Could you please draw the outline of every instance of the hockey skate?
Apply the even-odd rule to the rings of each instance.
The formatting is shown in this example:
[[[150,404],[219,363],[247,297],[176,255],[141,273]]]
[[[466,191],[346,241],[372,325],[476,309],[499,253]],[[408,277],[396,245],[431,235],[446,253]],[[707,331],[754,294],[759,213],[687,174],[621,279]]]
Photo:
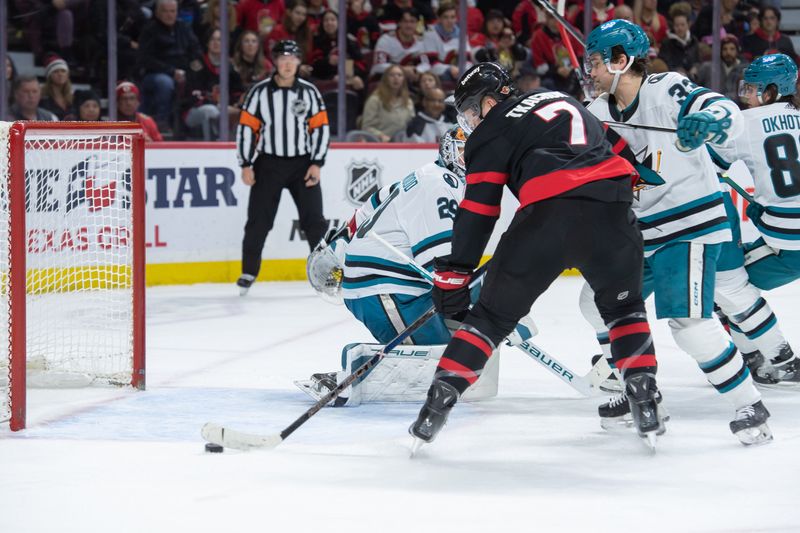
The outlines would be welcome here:
[[[784,387],[788,385],[797,385],[800,381],[800,360],[794,354],[790,346],[786,343],[781,349],[777,358],[769,361],[758,351],[751,353],[743,354],[745,362],[750,370],[754,381],[759,385]]]
[[[242,274],[237,281],[236,284],[239,288],[240,296],[245,296],[248,292],[250,288],[253,284],[255,280],[255,276],[248,274]]]
[[[429,443],[433,441],[446,423],[450,411],[459,399],[459,393],[452,385],[440,380],[434,380],[427,394],[427,399],[420,412],[417,419],[409,428],[409,432],[414,438],[411,455],[415,454],[424,443]]]
[[[310,379],[306,380],[298,380],[294,382],[297,387],[316,401],[318,401],[337,387],[337,372],[330,372],[326,373],[316,373],[311,375]],[[348,397],[340,395],[330,405],[334,407],[340,407],[346,405]]]
[[[661,396],[656,384],[655,375],[646,373],[639,373],[625,380],[625,390],[627,394],[634,425],[640,437],[644,438],[647,445],[654,451],[657,437],[666,431],[663,417],[659,412],[659,400]]]
[[[612,370],[612,373],[597,386],[601,391],[614,394],[615,393],[622,393],[622,385],[617,377],[616,372]],[[593,369],[603,355],[597,354],[591,357],[591,362]]]
[[[639,436],[643,438],[651,449],[654,449],[656,437],[664,433],[666,429],[664,423],[670,419],[665,407],[660,406],[663,398],[660,392],[656,387],[655,378],[652,374],[637,374],[626,381],[626,390],[598,408],[598,412],[601,418],[601,427],[607,430],[611,430],[621,427],[636,427]]]
[[[756,445],[765,444],[773,439],[772,433],[766,422],[770,414],[760,399],[759,401],[749,406],[737,409],[735,419],[729,424],[731,430],[744,445]]]

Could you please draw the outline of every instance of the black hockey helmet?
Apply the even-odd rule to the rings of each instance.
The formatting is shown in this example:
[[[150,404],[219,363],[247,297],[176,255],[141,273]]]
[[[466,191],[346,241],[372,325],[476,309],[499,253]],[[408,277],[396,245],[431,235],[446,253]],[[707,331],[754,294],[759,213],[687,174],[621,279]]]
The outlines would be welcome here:
[[[483,62],[475,65],[466,71],[459,80],[454,93],[455,104],[456,110],[460,113],[473,106],[480,106],[481,99],[485,96],[491,96],[498,101],[502,101],[516,92],[509,74],[503,67],[496,63],[490,62]]]
[[[277,57],[283,55],[293,55],[299,58],[302,58],[302,52],[299,46],[296,41],[292,40],[281,40],[274,45],[272,49],[272,56]]]

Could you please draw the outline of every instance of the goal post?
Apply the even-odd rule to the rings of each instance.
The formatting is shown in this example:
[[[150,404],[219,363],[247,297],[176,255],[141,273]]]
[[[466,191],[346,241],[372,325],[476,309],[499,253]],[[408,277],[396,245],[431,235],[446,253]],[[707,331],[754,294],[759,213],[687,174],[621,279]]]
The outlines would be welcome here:
[[[0,122],[0,420],[7,420],[13,432],[26,426],[26,397],[28,387],[55,388],[106,385],[145,387],[145,245],[144,138],[139,124],[102,122]]]

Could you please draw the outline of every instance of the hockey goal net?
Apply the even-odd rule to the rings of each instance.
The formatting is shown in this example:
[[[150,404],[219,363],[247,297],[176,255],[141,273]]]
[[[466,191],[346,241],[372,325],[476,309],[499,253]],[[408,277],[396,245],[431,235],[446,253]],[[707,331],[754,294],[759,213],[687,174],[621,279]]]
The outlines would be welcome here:
[[[143,138],[139,126],[131,123],[74,123],[0,122],[0,420],[9,422],[12,431],[26,427],[26,390],[30,387],[60,388],[107,384],[144,388],[144,171]]]

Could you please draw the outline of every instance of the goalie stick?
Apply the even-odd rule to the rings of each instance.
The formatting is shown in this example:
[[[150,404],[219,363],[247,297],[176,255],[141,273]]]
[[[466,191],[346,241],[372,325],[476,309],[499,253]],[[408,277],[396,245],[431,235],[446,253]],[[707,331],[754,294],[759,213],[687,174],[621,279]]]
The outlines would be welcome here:
[[[201,430],[201,436],[207,442],[229,448],[242,450],[259,449],[273,449],[293,433],[326,405],[335,399],[357,380],[378,364],[389,350],[393,349],[422,326],[432,317],[436,314],[435,308],[431,307],[403,331],[385,345],[383,349],[358,368],[293,422],[278,434],[266,435],[237,431],[214,423],[206,423]],[[485,271],[487,265],[483,265],[476,272],[470,286],[477,284]]]
[[[551,373],[569,385],[583,396],[592,396],[593,390],[599,388],[599,384],[607,378],[613,372],[602,356],[589,372],[585,376],[581,376],[574,372],[534,343],[528,339],[519,344],[512,345],[547,368]],[[419,274],[427,281],[432,284],[434,279],[431,274],[421,266],[374,231],[370,231],[368,235],[385,246],[390,251]]]

